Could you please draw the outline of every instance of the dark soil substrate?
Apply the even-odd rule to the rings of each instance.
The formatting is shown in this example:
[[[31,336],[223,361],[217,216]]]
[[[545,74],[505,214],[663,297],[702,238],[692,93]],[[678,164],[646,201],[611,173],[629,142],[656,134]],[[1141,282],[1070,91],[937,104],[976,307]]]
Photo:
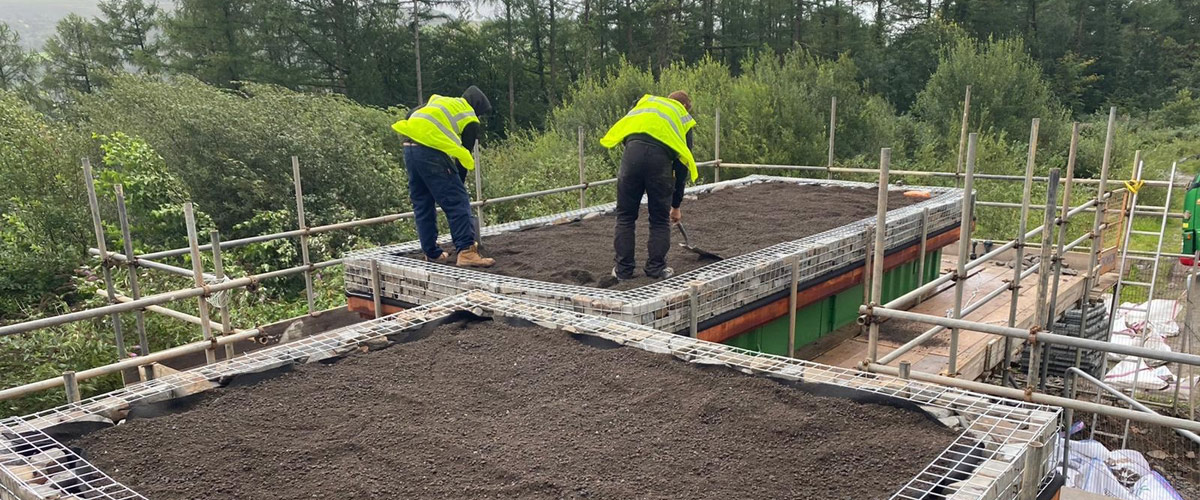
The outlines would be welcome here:
[[[846,499],[888,498],[950,444],[955,435],[920,412],[813,395],[765,378],[749,376],[723,368],[698,366],[631,348],[597,350],[558,331],[484,323],[442,325],[431,337],[368,354],[352,356],[332,365],[313,364],[256,385],[214,391],[192,410],[159,418],[135,420],[75,440],[91,461],[118,480],[153,499],[440,498],[777,498]]]
[[[914,339],[933,326],[926,323],[904,320],[890,319],[880,324],[879,333],[879,339],[883,341],[892,342],[902,345]],[[941,331],[921,344],[927,347],[937,347],[948,345],[949,329]]]
[[[784,182],[757,184],[700,195],[697,200],[685,200],[681,207],[683,222],[693,245],[726,258],[737,256],[846,225],[876,214],[877,189],[834,186],[802,185]],[[486,272],[549,282],[625,290],[645,285],[653,281],[641,275],[646,257],[645,245],[648,239],[648,219],[643,206],[637,227],[637,278],[619,283],[610,277],[614,260],[613,239],[616,218],[610,214],[572,223],[486,237],[482,240],[485,254],[496,259],[497,264]],[[674,227],[668,263],[677,275],[713,263],[677,245],[684,240]],[[888,203],[889,211],[921,201],[903,196],[903,192],[891,192]]]

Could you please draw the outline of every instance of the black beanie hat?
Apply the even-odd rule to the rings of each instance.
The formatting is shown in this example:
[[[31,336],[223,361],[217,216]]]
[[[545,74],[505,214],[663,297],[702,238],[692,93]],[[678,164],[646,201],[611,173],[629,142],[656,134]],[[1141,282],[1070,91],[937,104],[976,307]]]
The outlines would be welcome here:
[[[487,96],[476,86],[473,85],[464,90],[463,97],[473,109],[478,117],[490,114],[493,108]]]

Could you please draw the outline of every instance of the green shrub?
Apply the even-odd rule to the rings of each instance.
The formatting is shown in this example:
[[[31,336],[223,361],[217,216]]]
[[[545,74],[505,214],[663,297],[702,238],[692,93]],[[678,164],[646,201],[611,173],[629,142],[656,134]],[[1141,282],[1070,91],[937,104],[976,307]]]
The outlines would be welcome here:
[[[1046,145],[1065,143],[1062,139],[1069,136],[1069,130],[1064,132],[1065,112],[1056,101],[1038,66],[1027,54],[1020,40],[993,40],[982,44],[962,43],[953,48],[940,61],[938,67],[916,99],[913,109],[914,116],[932,126],[944,140],[947,149],[957,150],[964,92],[967,86],[971,85],[970,131],[995,131],[1007,139],[1019,141],[1027,138],[1031,119],[1040,117]]]
[[[360,106],[340,96],[301,94],[274,86],[246,85],[241,92],[225,91],[185,77],[166,82],[132,76],[120,76],[104,91],[81,98],[80,111],[90,132],[109,135],[119,132],[144,140],[164,161],[168,172],[184,184],[191,199],[211,215],[217,227],[230,237],[245,235],[258,227],[239,226],[261,212],[295,208],[290,156],[297,156],[301,164],[308,224],[315,225],[338,221],[347,214],[364,218],[408,209],[398,136],[389,128],[399,113]]]
[[[49,121],[13,94],[0,91],[0,180],[0,261],[0,321],[18,318],[34,312],[37,307],[68,291],[67,282],[73,268],[82,262],[92,234],[79,159],[88,153],[88,144],[68,127]]]

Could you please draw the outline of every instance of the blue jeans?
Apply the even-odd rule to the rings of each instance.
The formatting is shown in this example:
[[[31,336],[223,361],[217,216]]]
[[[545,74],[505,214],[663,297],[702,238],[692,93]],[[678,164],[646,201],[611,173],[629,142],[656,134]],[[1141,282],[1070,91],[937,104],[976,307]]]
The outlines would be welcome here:
[[[432,259],[440,257],[443,251],[437,244],[438,232],[436,206],[440,206],[446,214],[455,248],[460,251],[472,246],[476,240],[473,217],[471,213],[470,200],[463,178],[458,173],[459,167],[449,155],[425,146],[404,146],[405,167],[408,174],[408,184],[418,236],[422,250],[426,256]]]

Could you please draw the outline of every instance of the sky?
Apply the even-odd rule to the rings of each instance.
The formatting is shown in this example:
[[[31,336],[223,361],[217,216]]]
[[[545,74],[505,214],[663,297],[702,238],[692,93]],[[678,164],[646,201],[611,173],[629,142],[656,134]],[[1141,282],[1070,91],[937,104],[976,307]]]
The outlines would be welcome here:
[[[0,20],[10,25],[21,35],[23,45],[31,48],[38,47],[53,33],[55,24],[69,13],[76,13],[87,17],[96,16],[99,12],[96,0],[0,0]]]
[[[87,17],[98,16],[97,0],[0,0],[0,22],[4,22],[15,28],[22,38],[22,44],[28,48],[40,48],[43,42],[53,34],[56,23],[71,12]],[[489,5],[478,6],[475,1],[471,7],[475,11],[473,17],[480,18],[493,15],[496,7]],[[173,3],[172,0],[159,0],[160,6],[167,7]]]

